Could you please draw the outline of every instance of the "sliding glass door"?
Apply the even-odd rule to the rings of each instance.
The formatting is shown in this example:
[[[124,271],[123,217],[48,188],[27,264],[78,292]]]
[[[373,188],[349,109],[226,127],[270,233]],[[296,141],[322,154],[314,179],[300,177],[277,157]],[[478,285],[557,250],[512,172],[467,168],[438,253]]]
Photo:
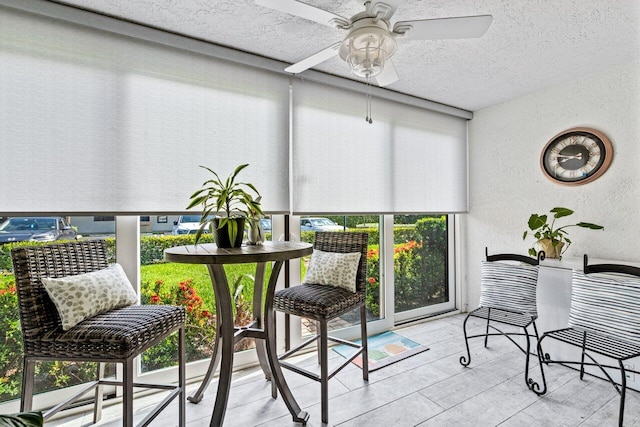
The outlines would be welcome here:
[[[338,216],[317,214],[312,216],[294,217],[292,229],[299,229],[301,233],[293,232],[293,236],[312,243],[316,231],[367,231],[370,236],[367,260],[368,288],[366,304],[370,335],[391,329],[395,324],[448,311],[455,309],[455,284],[453,268],[453,246],[452,219],[445,215],[432,216],[428,215]],[[359,313],[354,311],[341,316],[330,323],[329,328],[332,334],[346,339],[358,336]],[[293,346],[307,335],[315,332],[315,322],[291,316],[291,341]],[[300,278],[304,277],[309,257],[301,261]]]
[[[450,254],[453,248],[448,217],[444,215],[435,216],[423,215],[395,215],[394,220],[393,272],[394,306],[395,321],[400,322],[435,314],[455,308],[455,284]]]

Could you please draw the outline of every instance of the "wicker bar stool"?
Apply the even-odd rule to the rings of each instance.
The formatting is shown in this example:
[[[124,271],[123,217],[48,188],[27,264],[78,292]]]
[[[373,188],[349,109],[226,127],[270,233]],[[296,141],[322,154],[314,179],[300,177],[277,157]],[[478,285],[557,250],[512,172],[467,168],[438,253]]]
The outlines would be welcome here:
[[[322,423],[328,423],[328,380],[361,354],[362,360],[363,379],[368,381],[366,310],[365,306],[367,263],[368,233],[358,232],[317,232],[315,236],[314,251],[318,251],[345,254],[360,253],[356,274],[355,292],[340,287],[311,283],[293,287],[276,292],[274,299],[274,309],[290,314],[315,320],[318,327],[319,333],[279,357],[280,363],[282,367],[305,376],[321,383],[321,401]],[[357,308],[360,308],[361,338],[362,345],[328,336],[328,321]],[[290,363],[283,361],[288,357],[317,340],[320,369],[320,375]],[[355,347],[357,351],[347,361],[328,372],[328,340]]]
[[[14,248],[12,254],[24,348],[23,374],[20,411],[31,411],[33,401],[35,362],[48,360],[90,362],[99,362],[98,378],[82,390],[43,414],[45,420],[64,408],[89,391],[95,388],[94,423],[101,418],[103,385],[123,386],[123,402],[122,423],[126,426],[133,426],[133,387],[153,388],[171,391],[139,424],[147,425],[176,397],[179,402],[178,426],[185,426],[185,370],[184,337],[185,313],[183,307],[154,305],[131,305],[98,314],[64,330],[58,310],[43,285],[42,278],[60,278],[99,271],[108,267],[105,241],[94,240],[41,246]],[[134,358],[178,330],[178,359],[179,365],[178,384],[142,384],[133,382],[133,370]],[[104,363],[121,363],[123,367],[123,378],[122,382],[103,379]]]

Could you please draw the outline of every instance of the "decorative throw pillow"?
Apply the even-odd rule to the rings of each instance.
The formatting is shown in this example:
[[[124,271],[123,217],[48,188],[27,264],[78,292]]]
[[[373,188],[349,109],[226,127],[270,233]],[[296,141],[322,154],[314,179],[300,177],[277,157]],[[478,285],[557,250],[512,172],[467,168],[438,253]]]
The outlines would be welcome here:
[[[480,306],[498,308],[520,313],[527,313],[531,315],[537,315],[536,294],[537,277],[539,268],[528,264],[516,265],[503,262],[494,262],[482,261],[481,270],[481,289]]]
[[[636,309],[640,303],[640,279],[620,276],[616,277],[602,274],[585,274],[581,271],[573,270],[571,303],[568,326],[576,328],[590,330],[613,336],[636,345],[640,345],[640,312]]]
[[[54,303],[61,318],[63,330],[68,330],[85,319],[109,310],[135,304],[138,300],[132,286],[122,268],[119,264],[113,264],[107,268],[93,272],[59,278],[43,278],[42,282],[47,292]]]
[[[338,287],[346,289],[356,293],[356,278],[358,266],[361,255],[359,252],[347,253],[326,252],[318,250],[314,250],[312,254],[306,274],[302,284],[318,284]]]

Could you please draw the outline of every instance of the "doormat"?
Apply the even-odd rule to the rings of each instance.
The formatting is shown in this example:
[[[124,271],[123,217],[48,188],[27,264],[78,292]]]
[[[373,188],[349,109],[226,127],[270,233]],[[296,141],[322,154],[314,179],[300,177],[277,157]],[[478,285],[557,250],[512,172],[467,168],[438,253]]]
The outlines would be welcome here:
[[[416,342],[391,331],[388,331],[368,338],[368,363],[369,371],[374,371],[419,353],[429,350],[430,349]],[[343,344],[333,347],[334,351],[346,359],[352,356],[357,350],[356,348]],[[352,362],[362,369],[362,355],[358,355]],[[354,342],[360,345],[360,340]]]

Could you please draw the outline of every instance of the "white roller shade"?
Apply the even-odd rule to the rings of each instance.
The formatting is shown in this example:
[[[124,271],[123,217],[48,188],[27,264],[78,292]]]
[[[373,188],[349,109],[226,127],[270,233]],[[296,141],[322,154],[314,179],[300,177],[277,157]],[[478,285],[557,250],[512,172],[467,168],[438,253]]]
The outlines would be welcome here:
[[[406,105],[372,98],[373,125],[365,121],[365,96],[325,85],[295,81],[293,92],[293,145],[292,149],[293,199],[293,213],[301,215],[315,213],[451,213],[467,211],[467,147],[466,120]]]
[[[263,195],[264,209],[272,213],[289,211],[288,162],[288,78],[284,76],[152,43],[0,7],[0,139],[2,196],[0,200],[0,215],[23,212],[110,213],[180,212],[185,210],[189,196],[209,176],[197,166],[203,164],[226,176],[240,163],[250,163],[239,178],[255,184]]]

